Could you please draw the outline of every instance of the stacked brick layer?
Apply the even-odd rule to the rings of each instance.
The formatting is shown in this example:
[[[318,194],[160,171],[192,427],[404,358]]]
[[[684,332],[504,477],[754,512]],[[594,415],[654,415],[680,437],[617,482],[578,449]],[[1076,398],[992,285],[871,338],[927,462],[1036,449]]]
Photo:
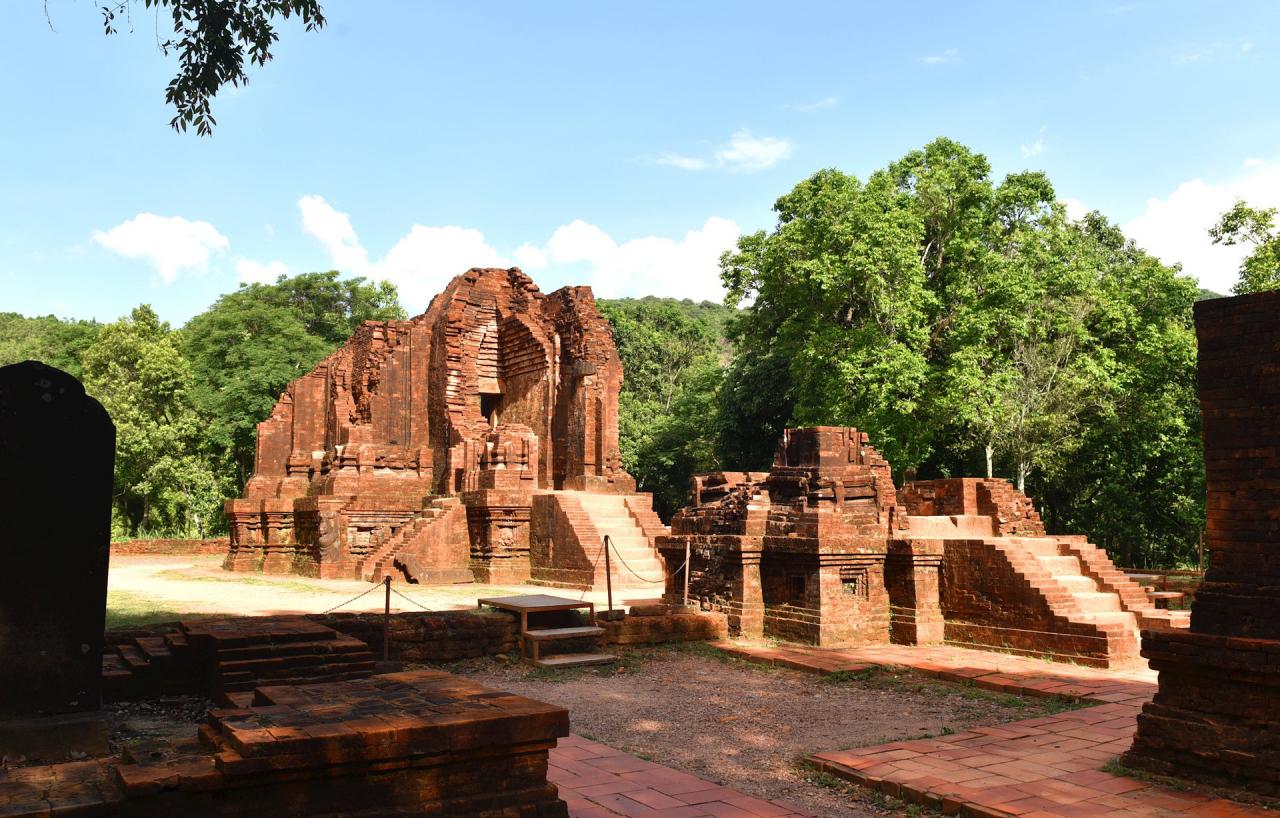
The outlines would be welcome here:
[[[1280,320],[1280,290],[1197,303],[1195,310],[1199,351],[1199,378],[1208,497],[1206,527],[1210,564],[1192,609],[1190,633],[1144,633],[1144,653],[1160,671],[1159,691],[1140,717],[1138,735],[1126,758],[1133,765],[1217,783],[1243,785],[1268,794],[1280,794]]]

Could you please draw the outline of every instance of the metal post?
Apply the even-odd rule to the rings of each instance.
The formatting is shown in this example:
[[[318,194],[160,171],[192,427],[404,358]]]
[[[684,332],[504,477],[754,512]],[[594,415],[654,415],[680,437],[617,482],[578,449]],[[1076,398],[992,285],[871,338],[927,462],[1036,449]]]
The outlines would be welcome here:
[[[611,567],[609,552],[611,548],[611,538],[606,534],[603,539],[604,540],[607,594],[608,611],[613,612],[612,602]],[[610,616],[605,618],[613,618]]]
[[[689,604],[689,591],[691,567],[691,546],[687,537],[685,543],[684,587],[683,590],[683,603],[686,608]]]
[[[385,595],[383,630],[383,643],[382,658],[384,662],[389,661],[389,650],[390,632],[389,621],[392,577],[388,575],[384,577]]]

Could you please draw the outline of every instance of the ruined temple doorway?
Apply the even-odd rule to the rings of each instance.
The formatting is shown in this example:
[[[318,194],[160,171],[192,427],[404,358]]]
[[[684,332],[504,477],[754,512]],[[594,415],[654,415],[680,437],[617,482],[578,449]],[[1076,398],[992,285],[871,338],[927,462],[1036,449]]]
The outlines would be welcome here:
[[[481,414],[488,423],[491,429],[496,428],[501,421],[500,419],[502,399],[502,394],[498,392],[491,393],[481,392],[479,396]]]

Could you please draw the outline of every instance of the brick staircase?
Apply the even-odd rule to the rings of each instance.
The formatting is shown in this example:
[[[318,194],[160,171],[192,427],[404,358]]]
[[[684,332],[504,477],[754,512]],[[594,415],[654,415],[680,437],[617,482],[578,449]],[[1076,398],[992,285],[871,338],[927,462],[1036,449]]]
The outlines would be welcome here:
[[[1128,609],[1120,596],[1114,592],[1100,588],[1097,582],[1085,574],[1079,557],[1065,552],[1057,537],[1009,537],[1003,539],[1010,545],[1025,549],[1056,584],[1067,591],[1076,610],[1067,612],[1069,621],[1118,626],[1123,630],[1118,634],[1108,634],[1108,642],[1113,643],[1119,656],[1135,654],[1139,651],[1138,619],[1134,612]]]
[[[372,674],[375,658],[365,642],[300,616],[269,616],[180,622],[176,631],[159,636],[140,636],[108,648],[103,657],[104,697],[110,701],[150,695],[203,693],[225,704],[242,703],[243,696],[261,684],[292,685],[363,678]]]
[[[548,515],[554,518],[549,551],[534,549],[533,583],[556,587],[604,589],[606,581],[603,537],[608,536],[614,547],[610,555],[610,577],[615,590],[646,590],[656,596],[662,593],[664,581],[663,563],[654,545],[654,538],[668,531],[652,509],[650,495],[628,495],[574,491],[558,491],[535,497],[535,515],[540,504],[549,504]]]
[[[450,528],[458,523],[455,517],[461,509],[460,499],[453,497],[438,497],[432,499],[408,522],[396,529],[385,529],[373,535],[371,552],[359,563],[358,570],[361,580],[378,583],[385,577],[402,578],[404,567],[397,563],[406,550],[422,548],[433,539],[447,539],[456,533]]]
[[[623,495],[607,494],[577,493],[576,498],[580,507],[589,518],[597,533],[597,538],[601,543],[606,535],[614,545],[610,559],[614,586],[626,588],[643,587],[661,590],[664,578],[663,567],[652,541],[632,514]],[[603,563],[598,570],[603,572]]]

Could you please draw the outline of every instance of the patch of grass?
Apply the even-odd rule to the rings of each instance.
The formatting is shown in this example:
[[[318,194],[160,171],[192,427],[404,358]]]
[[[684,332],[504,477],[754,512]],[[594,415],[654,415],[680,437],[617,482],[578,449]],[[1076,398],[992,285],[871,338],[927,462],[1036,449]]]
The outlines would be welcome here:
[[[820,681],[830,684],[845,684],[855,682],[868,682],[877,672],[879,668],[866,668],[866,669],[855,671],[838,671],[821,676]]]
[[[158,604],[152,598],[133,592],[116,590],[108,591],[105,626],[108,630],[120,628],[137,627],[182,619],[208,618],[210,614],[196,614],[171,609]]]
[[[819,788],[835,790],[847,795],[856,800],[872,805],[881,811],[896,815],[905,815],[911,818],[923,818],[927,816],[937,816],[942,814],[921,804],[909,803],[895,797],[889,796],[874,789],[859,785],[816,768],[808,758],[801,756],[795,760],[794,765],[800,772],[805,783]]]
[[[256,587],[267,587],[278,590],[285,590],[309,593],[332,593],[335,589],[316,583],[286,579],[277,579],[233,574],[225,577],[205,574],[189,574],[186,569],[170,569],[158,572],[155,576],[178,581],[226,583]]]

